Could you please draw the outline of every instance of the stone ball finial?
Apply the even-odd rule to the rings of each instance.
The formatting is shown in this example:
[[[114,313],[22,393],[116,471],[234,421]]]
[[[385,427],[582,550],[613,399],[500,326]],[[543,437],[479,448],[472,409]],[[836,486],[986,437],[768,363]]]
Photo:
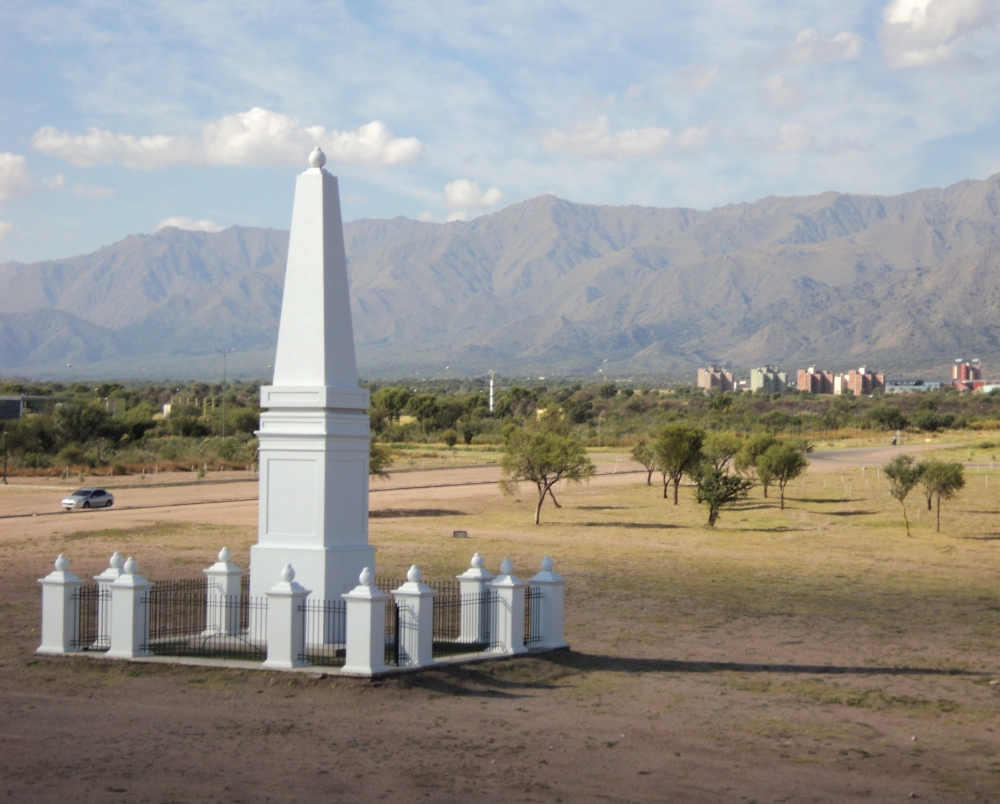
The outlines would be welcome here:
[[[230,562],[231,558],[231,553],[227,547],[223,547],[218,554],[218,561],[224,563]]]
[[[120,552],[116,551],[112,554],[109,560],[109,567],[115,569],[119,569],[123,567],[124,561],[123,557],[121,556]]]
[[[59,554],[54,562],[54,566],[55,570],[62,572],[66,571],[68,569],[69,563],[64,554]]]
[[[501,574],[505,575],[509,575],[513,573],[514,566],[508,556],[501,564],[500,569]]]
[[[282,581],[288,583],[294,580],[295,576],[295,572],[290,564],[286,564],[282,570],[280,576]]]
[[[137,563],[134,558],[130,556],[124,563],[123,568],[125,573],[129,575],[134,575],[137,570]]]
[[[360,585],[367,587],[371,587],[373,580],[373,574],[370,569],[367,565],[362,571],[359,577],[359,581]]]
[[[406,575],[407,581],[415,583],[420,581],[422,577],[422,574],[417,565],[412,565]]]
[[[545,572],[549,572],[553,571],[554,567],[554,563],[552,559],[547,555],[543,559],[541,563],[541,570]]]
[[[321,148],[318,145],[311,153],[309,157],[309,164],[315,168],[322,168],[326,162],[326,157]]]
[[[484,565],[484,561],[480,553],[476,552],[472,558],[471,563],[471,567],[475,569],[481,569]]]

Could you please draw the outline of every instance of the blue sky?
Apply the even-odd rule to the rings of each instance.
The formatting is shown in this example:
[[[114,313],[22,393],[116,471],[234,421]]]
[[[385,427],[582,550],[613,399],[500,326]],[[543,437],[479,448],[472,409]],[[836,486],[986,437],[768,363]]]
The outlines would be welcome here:
[[[7,0],[0,9],[0,260],[32,261],[76,254],[167,224],[212,230],[233,225],[288,227],[294,178],[314,144],[321,143],[340,182],[345,218],[383,217],[468,218],[547,192],[578,202],[707,208],[774,195],[804,195],[831,189],[886,195],[1000,172],[1000,11],[997,0],[843,0],[821,3],[703,0],[697,3],[633,2],[419,2],[115,2]]]

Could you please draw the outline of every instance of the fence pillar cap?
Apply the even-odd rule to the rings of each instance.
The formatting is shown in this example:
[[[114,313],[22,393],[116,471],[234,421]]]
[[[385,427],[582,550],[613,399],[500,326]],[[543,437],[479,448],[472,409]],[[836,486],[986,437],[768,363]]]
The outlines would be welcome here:
[[[130,556],[124,563],[123,568],[124,572],[109,585],[113,588],[130,588],[139,589],[150,588],[155,585],[137,572],[137,563],[134,558]]]
[[[54,563],[54,570],[43,578],[38,579],[38,583],[60,585],[81,585],[85,582],[68,569],[69,563],[64,554],[59,554]]]
[[[407,574],[407,582],[403,583],[400,587],[393,591],[394,595],[399,594],[403,595],[420,596],[434,595],[435,591],[422,582],[422,574],[417,565],[412,565]]]
[[[120,553],[116,550],[109,559],[109,566],[103,572],[98,575],[94,576],[94,580],[108,582],[112,582],[125,573],[123,567],[124,561]]]
[[[541,564],[541,571],[530,579],[528,583],[535,584],[565,584],[565,578],[554,571],[554,563],[549,556],[545,556]]]
[[[387,599],[388,595],[380,591],[374,584],[374,576],[369,567],[365,567],[359,577],[359,585],[349,592],[342,594],[343,598],[348,599],[371,600],[380,600]]]
[[[528,585],[519,579],[513,572],[513,564],[509,557],[505,557],[500,567],[501,574],[494,579],[490,585],[494,588],[506,588],[523,587]]]
[[[207,574],[223,574],[232,575],[237,574],[242,575],[244,571],[236,565],[231,562],[231,553],[227,547],[223,547],[218,554],[218,561],[211,566],[202,571]]]
[[[266,593],[269,595],[291,597],[305,597],[311,594],[311,590],[306,589],[298,583],[294,581],[295,576],[295,572],[290,564],[286,564],[281,573],[281,580]]]
[[[494,577],[488,570],[484,569],[484,561],[479,552],[476,552],[472,558],[470,568],[460,575],[455,577],[460,580],[475,580],[487,582],[492,580]]]

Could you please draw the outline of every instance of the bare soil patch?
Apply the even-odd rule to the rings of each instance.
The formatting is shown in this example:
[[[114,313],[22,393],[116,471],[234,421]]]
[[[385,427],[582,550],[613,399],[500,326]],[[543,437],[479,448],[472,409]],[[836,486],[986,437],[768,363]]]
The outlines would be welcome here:
[[[505,499],[493,485],[373,492],[370,528],[381,575],[398,577],[413,562],[438,579],[460,573],[478,549],[493,570],[509,554],[523,578],[549,553],[567,578],[567,634],[572,651],[370,682],[258,672],[36,657],[40,578],[58,552],[66,552],[77,574],[96,575],[114,549],[137,556],[141,571],[153,580],[197,576],[225,543],[244,566],[257,531],[255,502],[208,503],[204,485],[121,491],[162,507],[0,520],[0,791],[12,801],[463,801],[902,801],[1000,801],[1000,685],[991,685],[1000,653],[999,476],[986,490],[985,473],[971,473],[967,490],[944,509],[942,534],[912,498],[913,537],[906,539],[899,507],[869,470],[839,465],[787,490],[785,512],[758,491],[710,531],[688,488],[676,508],[640,475],[612,475],[558,494],[564,508],[544,507],[542,526],[532,526],[533,492]],[[40,510],[59,490],[0,491],[0,512]]]

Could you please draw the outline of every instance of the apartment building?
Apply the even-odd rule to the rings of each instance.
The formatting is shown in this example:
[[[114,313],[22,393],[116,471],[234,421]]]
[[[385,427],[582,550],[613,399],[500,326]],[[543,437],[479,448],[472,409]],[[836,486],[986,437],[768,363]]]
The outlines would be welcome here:
[[[706,368],[702,368],[698,369],[697,386],[707,393],[714,390],[721,391],[733,391],[735,386],[734,376],[732,372],[715,365],[711,365]]]
[[[818,394],[827,394],[840,395],[850,391],[857,395],[869,395],[876,390],[885,390],[885,375],[872,372],[864,366],[851,370],[845,374],[835,374],[831,372],[819,371],[813,365],[806,369],[798,371],[797,386],[800,391]]]
[[[766,366],[752,369],[750,373],[750,390],[754,392],[759,390],[769,394],[774,393],[780,393],[784,391],[787,385],[787,377],[784,372],[780,372],[774,367]]]

